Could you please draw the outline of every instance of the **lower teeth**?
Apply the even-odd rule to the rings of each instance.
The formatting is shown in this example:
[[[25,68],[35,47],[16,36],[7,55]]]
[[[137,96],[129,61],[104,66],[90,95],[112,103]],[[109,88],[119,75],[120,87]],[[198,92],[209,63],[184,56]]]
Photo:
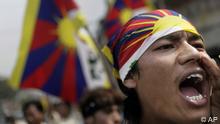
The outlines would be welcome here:
[[[193,102],[195,102],[202,99],[204,97],[200,94],[197,96],[193,96],[189,97],[191,96],[186,96],[186,98]]]

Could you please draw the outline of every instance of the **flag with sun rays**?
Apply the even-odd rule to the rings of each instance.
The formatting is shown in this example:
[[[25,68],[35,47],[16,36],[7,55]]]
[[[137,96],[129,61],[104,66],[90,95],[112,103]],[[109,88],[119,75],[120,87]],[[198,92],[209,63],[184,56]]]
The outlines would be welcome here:
[[[151,0],[116,0],[114,6],[108,10],[106,17],[104,21],[104,26],[105,34],[109,40],[112,36],[113,36],[115,32],[119,29],[132,17],[138,14],[150,11],[151,10],[154,8],[151,2]]]
[[[73,102],[77,102],[85,88],[104,87],[111,87],[106,74],[101,60],[98,54],[98,50],[86,29],[81,15],[77,8],[77,5],[71,0],[29,0],[27,7],[23,31],[17,64],[11,78],[10,83],[13,88],[35,88],[40,89],[46,92],[60,97],[66,101]]]

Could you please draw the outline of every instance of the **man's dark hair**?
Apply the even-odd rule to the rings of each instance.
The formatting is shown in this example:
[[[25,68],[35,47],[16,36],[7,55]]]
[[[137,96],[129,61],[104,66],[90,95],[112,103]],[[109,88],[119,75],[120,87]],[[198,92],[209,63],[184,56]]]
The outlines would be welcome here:
[[[6,116],[5,119],[6,124],[14,124],[15,122],[15,117],[11,116]]]
[[[124,101],[124,116],[125,120],[124,120],[126,124],[138,124],[140,120],[142,111],[140,102],[138,96],[137,92],[133,88],[129,88],[125,87],[122,81],[120,80],[118,80],[119,86],[122,91],[127,97]],[[138,61],[136,61],[133,65],[131,69],[128,73],[125,79],[126,80],[130,79],[134,79],[135,76],[139,78],[140,76],[138,64]]]
[[[80,101],[80,107],[83,117],[86,118],[93,115],[99,110],[106,110],[113,105],[116,105],[121,106],[123,102],[123,99],[120,93],[111,89],[107,89],[100,88],[93,90],[86,92],[86,93],[82,98]]]
[[[40,101],[36,100],[30,100],[32,101],[28,101],[23,104],[22,109],[24,116],[26,116],[26,112],[28,108],[32,105],[36,107],[39,112],[44,113],[44,110],[42,105]]]
[[[140,74],[139,71],[138,62],[137,60],[133,65],[131,69],[128,73],[125,78],[125,80],[129,79],[133,79],[135,75],[136,76],[139,78]],[[124,86],[123,82],[119,79],[118,81],[119,85],[120,88],[125,95],[130,96],[128,95],[133,94],[134,90],[135,89],[128,88]]]

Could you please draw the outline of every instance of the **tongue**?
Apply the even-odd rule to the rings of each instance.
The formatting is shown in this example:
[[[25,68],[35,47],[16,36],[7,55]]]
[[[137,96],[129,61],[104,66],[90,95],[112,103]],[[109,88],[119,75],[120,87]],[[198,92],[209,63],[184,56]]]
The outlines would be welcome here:
[[[188,97],[194,96],[198,96],[199,94],[199,92],[197,91],[198,90],[193,87],[181,87],[180,90],[184,96],[190,96]]]

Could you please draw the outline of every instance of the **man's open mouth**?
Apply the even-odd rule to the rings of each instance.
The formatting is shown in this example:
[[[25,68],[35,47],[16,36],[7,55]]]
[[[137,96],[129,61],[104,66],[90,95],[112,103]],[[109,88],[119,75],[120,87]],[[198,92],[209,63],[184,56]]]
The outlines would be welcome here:
[[[194,104],[195,105],[202,105],[206,104],[208,100],[207,99],[207,92],[208,86],[205,81],[205,76],[201,73],[193,73],[186,75],[181,82],[179,86],[180,91],[184,97],[187,101]]]

